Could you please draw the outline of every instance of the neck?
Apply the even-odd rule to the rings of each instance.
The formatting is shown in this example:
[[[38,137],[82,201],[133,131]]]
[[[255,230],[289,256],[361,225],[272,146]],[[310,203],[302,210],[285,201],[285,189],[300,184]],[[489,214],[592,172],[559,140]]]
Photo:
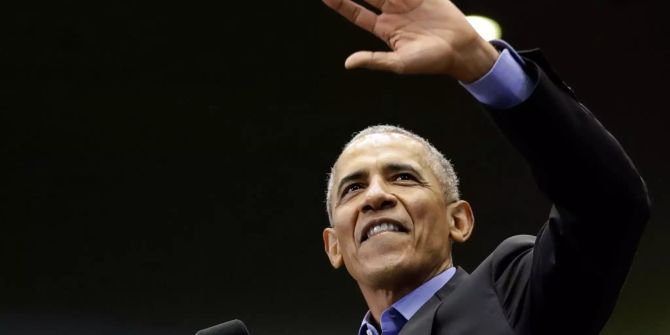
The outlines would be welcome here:
[[[359,283],[359,286],[373,318],[376,324],[380,325],[381,314],[396,302],[406,295],[410,293],[423,284],[452,266],[451,258],[438,267],[422,276],[418,276],[414,279],[402,278],[397,278],[396,283],[390,285],[368,286]]]

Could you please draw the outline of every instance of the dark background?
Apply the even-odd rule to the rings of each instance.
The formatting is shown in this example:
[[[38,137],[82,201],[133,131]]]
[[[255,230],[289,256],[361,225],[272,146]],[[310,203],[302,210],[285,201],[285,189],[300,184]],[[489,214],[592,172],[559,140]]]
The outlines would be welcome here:
[[[80,4],[69,1],[3,9],[0,52],[0,136],[4,170],[0,192],[0,334],[186,334],[235,317],[245,321],[253,334],[354,334],[366,309],[355,284],[344,271],[332,270],[322,249],[321,232],[327,223],[323,200],[326,173],[352,132],[375,123],[399,124],[422,134],[451,157],[462,179],[462,192],[475,208],[477,225],[473,239],[456,249],[455,262],[471,271],[504,238],[515,233],[535,233],[548,213],[549,203],[537,190],[523,161],[464,90],[448,78],[410,77],[342,69],[345,56],[358,49],[383,49],[381,42],[345,22],[318,1],[235,2],[126,5],[112,2]],[[654,205],[652,217],[619,304],[604,334],[670,334],[668,227],[670,196],[667,123],[669,32],[662,1],[457,1],[465,13],[488,15],[500,21],[505,39],[520,49],[540,46],[565,80],[624,145],[648,183]]]

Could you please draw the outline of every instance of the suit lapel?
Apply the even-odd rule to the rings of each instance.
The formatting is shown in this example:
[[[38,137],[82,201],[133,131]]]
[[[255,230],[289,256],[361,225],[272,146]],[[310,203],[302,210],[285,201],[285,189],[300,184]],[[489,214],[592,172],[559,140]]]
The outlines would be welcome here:
[[[432,296],[410,319],[400,331],[399,335],[431,334],[431,331],[435,313],[442,302],[436,295]]]
[[[453,276],[435,295],[441,300],[446,299],[448,295],[452,292],[464,281],[469,277],[468,273],[460,267],[457,267],[457,271]]]
[[[464,280],[469,276],[466,271],[459,267],[453,277],[432,297],[416,312],[400,331],[399,335],[416,335],[431,334],[432,330],[434,317],[443,300]]]

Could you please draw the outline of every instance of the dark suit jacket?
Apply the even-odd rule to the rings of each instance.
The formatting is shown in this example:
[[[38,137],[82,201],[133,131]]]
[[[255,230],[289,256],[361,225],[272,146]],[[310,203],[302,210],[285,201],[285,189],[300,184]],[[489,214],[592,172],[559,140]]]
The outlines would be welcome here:
[[[527,58],[526,71],[537,80],[537,87],[527,101],[510,110],[491,110],[491,116],[504,134],[529,162],[539,188],[554,202],[549,218],[536,236],[515,236],[506,240],[470,274],[459,268],[454,277],[413,316],[403,328],[400,335],[427,334],[467,335],[474,334],[598,334],[610,315],[626,276],[649,212],[649,204],[645,185],[628,157],[616,141],[575,97],[571,90],[560,81],[537,51],[523,54]]]

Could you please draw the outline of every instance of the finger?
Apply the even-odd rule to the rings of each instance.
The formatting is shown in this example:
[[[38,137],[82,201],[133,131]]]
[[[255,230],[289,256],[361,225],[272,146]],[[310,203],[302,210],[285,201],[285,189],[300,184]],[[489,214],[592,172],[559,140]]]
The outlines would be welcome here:
[[[402,1],[384,0],[364,0],[369,4],[380,11],[384,13],[393,14],[408,13],[422,4],[424,0],[406,0]]]
[[[385,5],[387,0],[365,0],[365,2],[378,9],[379,10],[383,10],[384,5]]]
[[[377,20],[377,15],[373,12],[366,8],[357,4],[350,0],[322,0],[326,5],[340,14],[353,23],[361,28],[366,30],[369,32],[374,33],[375,27]]]
[[[349,56],[345,62],[345,68],[349,69],[360,68],[365,68],[373,70],[380,70],[389,71],[401,74],[405,70],[403,64],[394,52],[382,52],[360,51]]]

